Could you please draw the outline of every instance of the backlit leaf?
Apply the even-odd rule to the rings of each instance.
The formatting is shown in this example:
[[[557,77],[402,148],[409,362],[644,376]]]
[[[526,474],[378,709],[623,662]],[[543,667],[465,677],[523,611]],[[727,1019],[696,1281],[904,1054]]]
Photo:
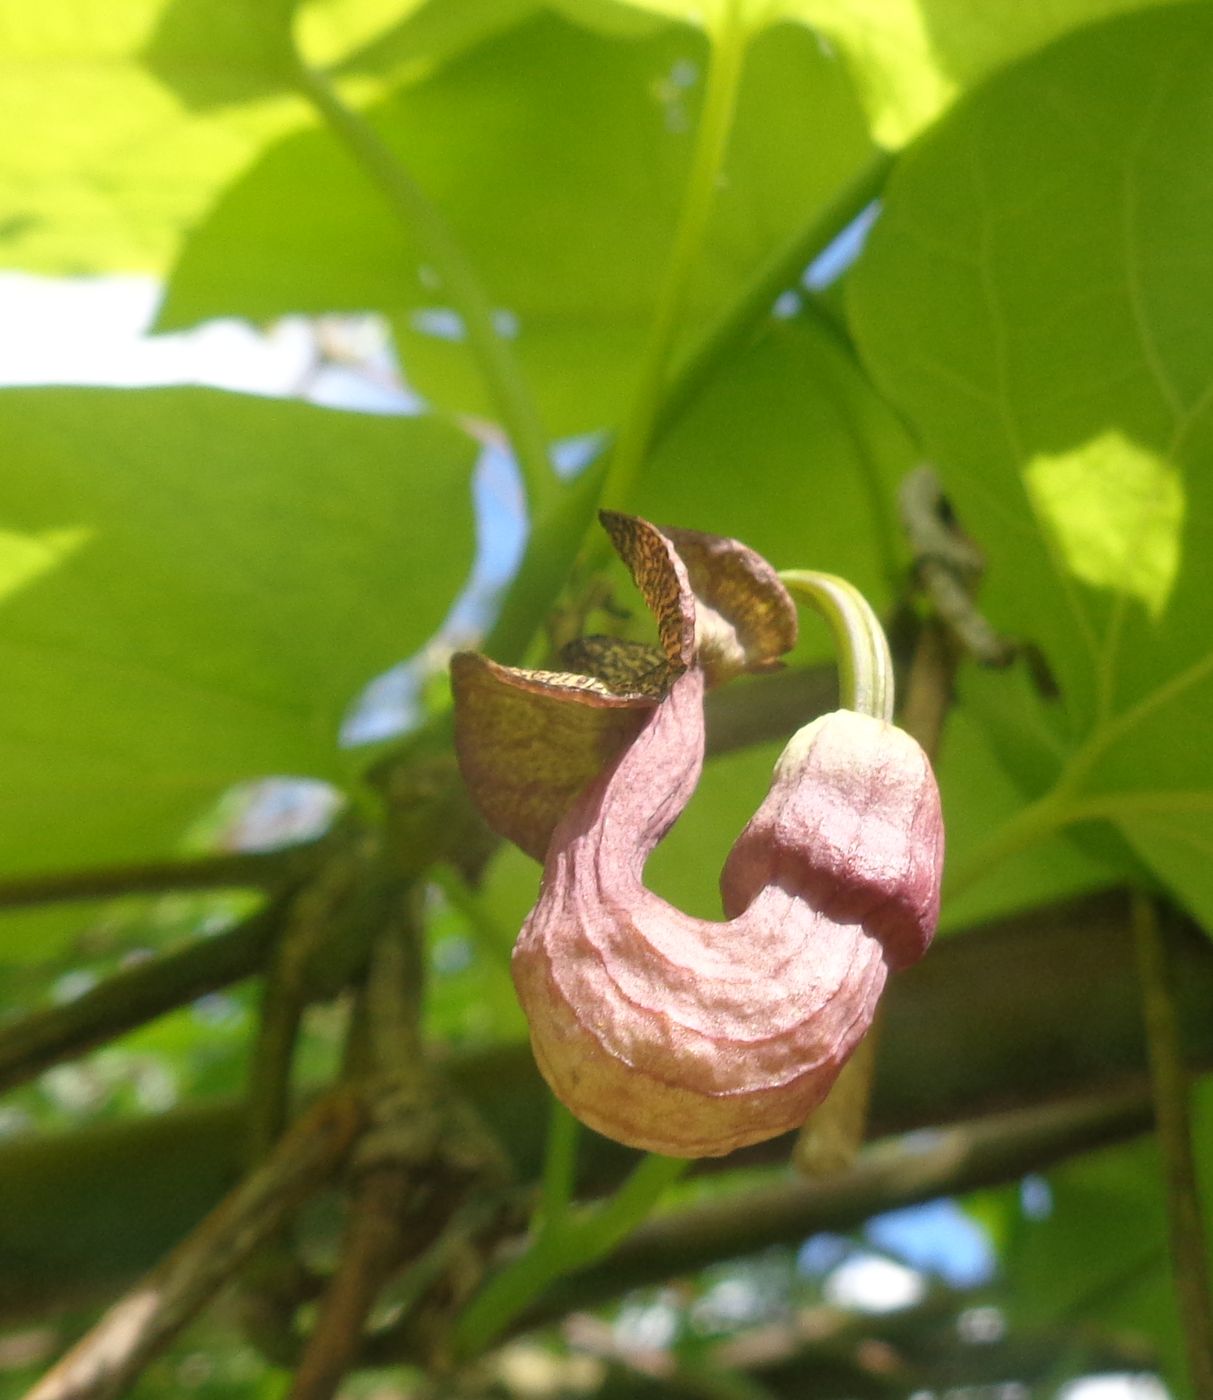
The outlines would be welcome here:
[[[367,113],[443,216],[487,288],[502,332],[513,342],[551,432],[581,431],[613,424],[629,398],[674,235],[702,92],[706,51],[703,36],[685,26],[666,26],[641,38],[605,37],[548,14],[484,43]],[[418,242],[391,217],[378,192],[327,133],[313,129],[282,140],[227,192],[190,238],[172,278],[160,324],[176,328],[220,313],[267,317],[291,311],[380,308],[391,313],[407,376],[423,393],[450,409],[480,414],[493,412],[458,319]],[[687,336],[725,303],[769,255],[863,165],[871,152],[860,113],[841,69],[803,29],[783,26],[756,42],[747,62],[735,131],[685,318]]]
[[[992,82],[909,154],[889,189],[886,207],[855,280],[852,312],[863,353],[879,382],[913,420],[942,470],[962,518],[987,552],[990,568],[982,600],[999,628],[1040,645],[1061,688],[1052,771],[1035,777],[1034,792],[1065,782],[1060,821],[1111,821],[1213,928],[1213,748],[1213,657],[1206,623],[1213,581],[1213,322],[1202,312],[1213,291],[1208,238],[1213,192],[1206,177],[1213,138],[1213,9],[1198,3],[1126,17],[1076,35]]]
[[[190,819],[234,782],[272,774],[338,777],[337,735],[342,715],[361,686],[424,642],[441,621],[470,566],[472,543],[469,473],[475,447],[453,428],[425,419],[388,420],[201,390],[113,391],[43,389],[0,392],[6,463],[0,490],[0,671],[0,844],[6,874],[163,854]]]

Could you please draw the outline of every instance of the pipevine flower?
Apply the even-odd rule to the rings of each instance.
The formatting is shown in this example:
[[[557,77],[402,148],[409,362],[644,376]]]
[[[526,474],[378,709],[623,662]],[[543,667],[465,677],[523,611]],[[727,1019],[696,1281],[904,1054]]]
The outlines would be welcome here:
[[[603,512],[602,521],[658,622],[659,649],[592,638],[574,646],[571,672],[521,671],[466,652],[452,659],[457,752],[468,787],[492,827],[544,863],[540,895],[519,936],[511,964],[538,1065],[556,1095],[586,1124],[624,1143],[675,1156],[715,1156],[799,1126],[826,1095],[844,1063],[869,1027],[889,970],[906,966],[926,951],[937,920],[944,837],[938,793],[928,759],[913,739],[878,716],[845,709],[820,717],[794,735],[778,761],[768,795],[733,847],[720,880],[725,922],[693,919],[645,888],[644,862],[690,800],[704,761],[704,689],[745,670],[766,669],[796,642],[796,607],[779,577],[763,558],[735,541]]]

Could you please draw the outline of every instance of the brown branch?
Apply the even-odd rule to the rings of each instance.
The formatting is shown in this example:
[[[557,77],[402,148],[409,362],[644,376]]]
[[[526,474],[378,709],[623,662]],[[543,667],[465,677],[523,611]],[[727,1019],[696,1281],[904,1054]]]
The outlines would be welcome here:
[[[914,651],[899,717],[899,725],[916,739],[933,763],[938,761],[947,715],[952,704],[957,656],[942,626],[930,619],[920,629]]]
[[[185,946],[120,971],[68,1003],[35,1011],[0,1029],[0,1092],[31,1079],[52,1065],[81,1054],[167,1012],[251,975],[261,968],[284,910],[280,900],[220,934],[195,940]]]
[[[259,1022],[250,1066],[248,1096],[249,1104],[248,1149],[252,1164],[267,1155],[291,1115],[291,1070],[303,1011],[314,995],[312,966],[326,941],[333,941],[360,877],[367,868],[360,848],[353,844],[332,852],[326,862],[294,896],[280,930],[265,981]]]
[[[1147,1083],[1140,999],[1126,897],[1111,891],[1031,910],[943,940],[922,963],[893,979],[887,994],[871,1120],[873,1134],[884,1136],[966,1120],[1016,1107],[1066,1101]],[[195,1223],[240,1171],[241,1105],[233,1102],[184,1107],[154,1118],[98,1125],[53,1135],[29,1134],[0,1146],[0,1318],[26,1317],[67,1297],[93,1296],[123,1286]],[[442,1069],[505,1145],[521,1182],[537,1180],[550,1098],[525,1043],[451,1052]],[[1197,926],[1176,917],[1163,930],[1173,971],[1187,1062],[1195,1068],[1213,1067],[1213,946]],[[581,1192],[609,1190],[635,1165],[634,1153],[591,1134],[583,1142],[578,1175]],[[727,1160],[727,1165],[786,1159],[792,1143],[787,1138]],[[122,1224],[140,1217],[139,1232]]]
[[[200,857],[4,878],[0,880],[0,909],[12,909],[45,904],[99,900],[137,894],[160,894],[179,891],[248,888],[273,888],[296,883],[307,876],[321,861],[328,838],[322,838],[269,851],[236,852]]]
[[[1132,914],[1135,946],[1140,970],[1148,1054],[1159,1145],[1164,1167],[1175,1289],[1188,1355],[1191,1383],[1198,1400],[1213,1400],[1213,1319],[1205,1228],[1194,1154],[1189,1100],[1191,1087],[1182,1047],[1166,946],[1162,937],[1157,907],[1150,896],[1140,891],[1134,895]]]
[[[112,1308],[27,1395],[25,1400],[104,1400],[121,1395],[159,1351],[179,1332],[267,1239],[277,1232],[294,1208],[334,1172],[351,1148],[362,1122],[362,1109],[352,1094],[335,1094],[315,1105],[281,1140],[271,1157],[245,1180],[148,1276]]]
[[[409,1175],[403,1168],[386,1166],[363,1174],[353,1196],[339,1264],[322,1301],[319,1315],[289,1392],[288,1400],[330,1400],[347,1372],[357,1361],[363,1344],[364,1324],[383,1286],[398,1263],[403,1242],[402,1206],[409,1189]]]
[[[977,607],[972,593],[985,565],[981,550],[965,535],[954,520],[935,471],[925,464],[907,475],[902,484],[898,502],[903,526],[912,550],[917,581],[933,605],[933,609],[965,652],[983,665],[999,667],[1009,664],[1015,655],[1016,646],[998,634]]]
[[[1151,1105],[1143,1088],[1067,1105],[1052,1105],[981,1120],[939,1132],[925,1145],[911,1138],[878,1143],[866,1151],[849,1174],[823,1181],[792,1181],[712,1201],[651,1219],[601,1262],[579,1274],[565,1277],[518,1322],[518,1331],[610,1299],[623,1291],[691,1272],[719,1260],[755,1252],[773,1244],[796,1242],[817,1231],[851,1229],[875,1213],[1013,1180],[1065,1158],[1144,1132],[1151,1124]]]
[[[406,1217],[414,1191],[418,1162],[396,1159],[386,1150],[393,1128],[403,1128],[406,1143],[426,1135],[423,1121],[434,1113],[428,1102],[428,1074],[420,1032],[423,972],[420,932],[412,890],[386,891],[386,920],[373,945],[362,998],[367,1027],[351,1026],[350,1041],[366,1043],[372,1070],[392,1086],[380,1108],[387,1118],[362,1144],[357,1169],[339,1261],[325,1294],[289,1393],[289,1400],[331,1400],[347,1371],[358,1363],[370,1310],[404,1253]]]
[[[264,1159],[280,1136],[290,1116],[292,1069],[305,1003],[299,990],[271,975],[267,977],[262,992],[261,1007],[248,1076],[248,1123],[247,1130],[248,1160],[252,1165]]]
[[[417,891],[400,889],[390,900],[386,924],[374,945],[367,977],[366,1006],[373,1062],[379,1073],[398,1076],[414,1074],[419,1083],[424,1075],[424,1047],[420,1028],[424,989],[424,963]]]

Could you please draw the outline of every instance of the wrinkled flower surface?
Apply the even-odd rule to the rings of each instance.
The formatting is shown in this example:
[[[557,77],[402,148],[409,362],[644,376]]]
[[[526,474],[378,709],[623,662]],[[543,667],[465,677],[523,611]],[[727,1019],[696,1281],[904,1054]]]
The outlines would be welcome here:
[[[704,687],[744,670],[764,669],[795,642],[795,607],[766,561],[736,542],[604,513],[604,524],[658,619],[662,649],[616,652],[610,678],[512,670],[468,653],[455,658],[456,736],[464,776],[491,825],[545,862],[540,896],[514,948],[513,970],[540,1069],[559,1098],[587,1124],[624,1143],[675,1156],[715,1156],[799,1126],[823,1098],[870,1023],[888,971],[915,961],[929,943],[937,916],[943,840],[938,794],[928,760],[911,737],[879,720],[845,710],[821,717],[794,735],[776,766],[771,791],[729,855],[721,881],[726,923],[692,919],[644,888],[644,862],[691,798],[704,760]]]

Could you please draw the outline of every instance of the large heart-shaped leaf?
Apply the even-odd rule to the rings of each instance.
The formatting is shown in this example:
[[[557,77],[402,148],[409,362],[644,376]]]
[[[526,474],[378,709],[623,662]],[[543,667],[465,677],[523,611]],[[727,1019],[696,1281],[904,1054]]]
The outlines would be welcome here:
[[[844,574],[883,612],[888,609],[903,560],[895,499],[898,481],[914,464],[913,447],[896,418],[855,364],[837,332],[812,315],[772,320],[757,338],[728,361],[662,441],[637,488],[636,507],[650,519],[679,522],[716,533],[732,532],[780,568],[811,568]],[[807,622],[803,630],[814,657],[827,654],[827,629]]]
[[[157,73],[142,60],[169,8],[162,0],[126,0],[119,4],[80,0],[51,0],[33,7],[20,0],[0,0],[0,121],[10,137],[0,144],[0,247],[7,265],[66,274],[114,268],[156,268],[166,261],[184,224],[197,218],[212,195],[254,153],[262,141],[302,119],[303,105],[286,95],[267,67],[268,51],[240,43],[230,24],[212,47],[224,55],[222,70],[184,40],[167,46]],[[162,80],[176,73],[209,74],[242,103],[217,113],[189,110]]]
[[[1213,209],[1208,170],[1213,141],[1213,9],[1195,3],[1128,16],[1076,35],[992,82],[906,157],[855,281],[851,311],[862,350],[877,379],[915,422],[991,563],[984,601],[998,625],[1041,646],[1063,694],[1044,725],[1031,786],[1052,793],[1020,823],[1019,840],[1068,822],[1110,820],[1213,928],[1213,654],[1207,624],[1213,569],[1213,322],[1203,313],[1213,291],[1208,235]]]
[[[786,18],[802,22],[828,41],[842,57],[863,100],[875,138],[884,146],[901,146],[943,112],[958,95],[1000,67],[1030,53],[1074,29],[1118,13],[1168,2],[1164,0],[559,0],[562,8],[590,22],[604,23],[606,13],[631,11],[708,26],[717,25],[731,5],[750,25],[763,26]]]
[[[268,142],[308,119],[308,108],[291,90],[286,23],[291,0],[49,0],[33,6],[22,0],[0,0],[0,126],[9,135],[0,145],[0,254],[5,265],[62,275],[113,269],[160,270],[171,262],[184,229],[197,221],[218,193]],[[401,66],[449,53],[517,16],[519,5],[506,0],[438,0],[326,0],[302,5],[296,23],[304,52],[311,63],[347,66],[378,91],[383,80],[399,81]]]
[[[706,41],[687,25],[667,25],[640,38],[607,37],[546,13],[481,45],[367,114],[444,216],[453,236],[475,267],[535,389],[548,426],[556,434],[615,423],[632,388],[674,236],[704,82]],[[174,328],[222,313],[267,317],[289,311],[380,308],[392,312],[407,375],[432,400],[462,412],[484,413],[490,406],[457,317],[435,279],[425,247],[393,220],[375,188],[327,132],[315,129],[282,140],[227,192],[190,238],[172,278],[160,324]],[[769,254],[808,221],[871,155],[863,118],[839,64],[803,29],[786,26],[757,39],[748,57],[735,129],[684,321],[687,336],[727,302]]]
[[[339,776],[337,734],[343,712],[360,686],[423,643],[439,624],[470,567],[473,537],[469,477],[475,446],[450,426],[426,419],[380,419],[202,390],[126,391],[43,389],[0,392],[0,431],[6,448],[0,499],[0,847],[6,872],[135,858],[169,850],[187,821],[231,784],[271,773]]]

